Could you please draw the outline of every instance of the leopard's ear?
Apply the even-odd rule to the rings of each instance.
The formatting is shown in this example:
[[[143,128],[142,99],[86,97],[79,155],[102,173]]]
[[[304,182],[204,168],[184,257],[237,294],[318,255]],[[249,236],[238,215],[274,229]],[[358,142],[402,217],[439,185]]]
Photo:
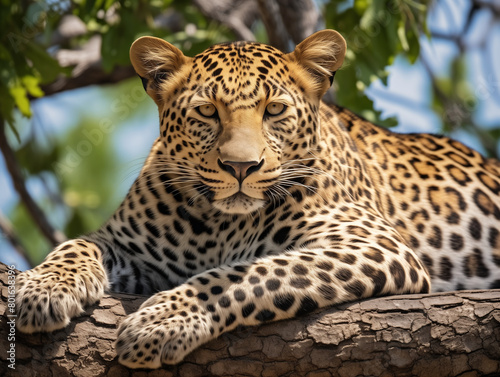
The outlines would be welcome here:
[[[323,30],[313,34],[297,45],[294,51],[290,54],[293,59],[309,71],[319,84],[319,89],[321,96],[325,92],[332,83],[335,72],[342,66],[346,51],[346,43],[341,34],[333,30]]]
[[[158,93],[161,84],[167,80],[177,72],[185,64],[188,59],[178,48],[167,42],[159,38],[146,36],[138,39],[133,43],[130,49],[130,60],[137,74],[141,77],[143,84],[145,90],[159,106],[162,97]]]

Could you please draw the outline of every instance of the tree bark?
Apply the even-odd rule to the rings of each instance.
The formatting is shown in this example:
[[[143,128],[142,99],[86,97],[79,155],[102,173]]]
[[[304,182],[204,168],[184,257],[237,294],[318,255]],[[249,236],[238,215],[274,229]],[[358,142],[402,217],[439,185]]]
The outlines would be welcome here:
[[[15,332],[15,341],[9,341],[10,329],[4,314],[0,331],[0,376],[75,376],[79,377],[116,376],[144,377],[181,376],[351,376],[366,375],[383,376],[497,376],[500,371],[500,290],[484,290],[384,297],[344,304],[324,309],[307,316],[250,328],[240,328],[204,345],[192,353],[181,364],[154,371],[142,370],[130,370],[117,363],[113,344],[118,323],[128,314],[136,310],[146,298],[138,295],[111,294],[102,299],[100,303],[89,308],[84,315],[76,319],[65,329],[48,334],[27,335]],[[6,265],[0,265],[1,295],[0,313],[5,313],[8,299]],[[15,370],[9,368],[8,352],[13,342],[15,351]]]

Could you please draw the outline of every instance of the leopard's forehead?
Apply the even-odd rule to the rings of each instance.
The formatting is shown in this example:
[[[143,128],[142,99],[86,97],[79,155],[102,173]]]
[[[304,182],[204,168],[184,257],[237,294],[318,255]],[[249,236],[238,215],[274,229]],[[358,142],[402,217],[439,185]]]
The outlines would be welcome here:
[[[273,47],[265,44],[250,42],[235,42],[214,45],[193,58],[193,64],[188,81],[194,81],[198,83],[197,89],[204,87],[209,92],[221,98],[231,97],[230,102],[254,99],[262,95],[266,95],[270,92],[281,92],[283,78],[287,75],[288,69],[284,53]]]
[[[260,43],[239,41],[240,42],[235,42],[223,43],[214,45],[203,52],[194,57],[195,62],[202,61],[205,67],[209,67],[214,62],[220,60],[227,65],[235,65],[240,66],[246,64],[253,64],[265,61],[264,66],[270,69],[281,61],[284,55],[281,51],[269,45]],[[207,60],[211,60],[211,63],[206,64]]]

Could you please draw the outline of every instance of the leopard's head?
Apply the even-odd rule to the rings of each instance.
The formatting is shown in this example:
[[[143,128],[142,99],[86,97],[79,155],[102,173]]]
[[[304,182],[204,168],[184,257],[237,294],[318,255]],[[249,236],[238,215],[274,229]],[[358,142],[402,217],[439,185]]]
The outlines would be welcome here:
[[[145,89],[158,106],[160,117],[160,140],[163,144],[162,160],[172,181],[182,191],[192,190],[207,197],[214,207],[225,213],[251,213],[276,197],[286,195],[286,187],[291,185],[295,177],[286,173],[286,167],[307,156],[319,144],[319,105],[321,98],[331,84],[334,74],[342,65],[346,48],[344,39],[337,31],[325,30],[313,34],[298,45],[293,52],[286,54],[266,44],[243,42],[218,44],[193,57],[186,57],[178,48],[163,40],[151,37],[143,37],[135,41],[130,50],[131,61],[138,75],[142,78]]]

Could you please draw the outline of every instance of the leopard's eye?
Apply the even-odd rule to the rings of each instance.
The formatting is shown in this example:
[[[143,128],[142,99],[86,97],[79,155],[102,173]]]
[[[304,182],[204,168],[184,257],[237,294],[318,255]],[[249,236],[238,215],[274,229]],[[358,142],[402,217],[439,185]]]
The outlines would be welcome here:
[[[203,116],[206,117],[213,117],[215,116],[217,111],[214,105],[210,104],[206,104],[204,105],[203,105],[196,107],[197,112]]]
[[[271,102],[273,103],[269,103],[266,107],[266,114],[272,116],[280,115],[282,113],[286,110],[286,105],[282,104],[284,103],[275,102]]]

